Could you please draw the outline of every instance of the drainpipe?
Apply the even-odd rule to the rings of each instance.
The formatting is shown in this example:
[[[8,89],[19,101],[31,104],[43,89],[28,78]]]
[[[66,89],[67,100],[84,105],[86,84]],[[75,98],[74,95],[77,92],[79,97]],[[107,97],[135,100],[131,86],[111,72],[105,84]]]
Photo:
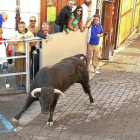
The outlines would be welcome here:
[[[100,15],[100,6],[101,0],[97,0],[96,9],[96,14],[99,15]]]
[[[18,30],[18,24],[20,21],[21,20],[20,15],[20,9],[19,11],[20,7],[19,9],[20,5],[20,0],[16,0],[16,18],[15,16],[16,22],[16,30]]]

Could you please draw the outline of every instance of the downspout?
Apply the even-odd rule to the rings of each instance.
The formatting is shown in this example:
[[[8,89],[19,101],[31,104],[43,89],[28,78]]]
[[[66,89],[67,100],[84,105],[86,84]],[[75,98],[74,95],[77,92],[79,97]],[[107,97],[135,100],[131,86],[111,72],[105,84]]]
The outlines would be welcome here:
[[[117,43],[119,39],[118,33],[119,34],[120,33],[119,30],[119,26],[120,14],[121,6],[121,2],[122,1],[118,0],[118,7],[117,20],[116,32],[115,39],[115,44],[114,49],[117,49],[118,45],[117,47]]]
[[[100,12],[101,0],[97,0],[96,5],[96,14],[99,15],[100,15]]]
[[[103,6],[103,0],[101,0],[100,7],[100,23],[102,23],[102,18]]]
[[[15,16],[16,22],[16,30],[18,30],[18,24],[20,21],[21,20],[20,15],[20,9],[19,11],[20,7],[19,9],[20,5],[20,0],[16,0],[16,18]]]

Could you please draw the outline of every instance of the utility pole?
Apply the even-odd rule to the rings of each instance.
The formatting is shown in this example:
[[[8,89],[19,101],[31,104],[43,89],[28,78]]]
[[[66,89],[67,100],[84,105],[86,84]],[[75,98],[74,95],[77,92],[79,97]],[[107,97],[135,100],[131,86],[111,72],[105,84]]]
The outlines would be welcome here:
[[[16,30],[18,30],[18,23],[19,23],[21,19],[20,16],[20,0],[16,0],[16,18],[15,16],[16,22]]]

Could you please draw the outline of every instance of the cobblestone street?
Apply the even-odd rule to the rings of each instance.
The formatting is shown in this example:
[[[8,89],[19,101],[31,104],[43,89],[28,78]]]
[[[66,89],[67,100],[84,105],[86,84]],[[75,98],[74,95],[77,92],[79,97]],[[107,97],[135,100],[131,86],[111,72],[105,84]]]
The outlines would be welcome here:
[[[57,104],[54,115],[54,125],[50,127],[45,125],[48,119],[48,115],[40,114],[40,107],[39,102],[34,103],[22,117],[19,123],[15,128],[17,132],[8,133],[4,134],[0,134],[0,139],[9,140],[74,140],[140,140],[140,58],[139,60],[140,54],[140,33],[135,33],[132,37],[126,40],[115,52],[114,56],[111,57],[109,61],[100,60],[99,65],[101,74],[97,74],[95,75],[90,73],[92,79],[90,80],[91,92],[95,101],[94,105],[90,103],[88,96],[84,92],[81,85],[76,83],[69,88],[65,93],[66,98],[64,100],[60,97]]]

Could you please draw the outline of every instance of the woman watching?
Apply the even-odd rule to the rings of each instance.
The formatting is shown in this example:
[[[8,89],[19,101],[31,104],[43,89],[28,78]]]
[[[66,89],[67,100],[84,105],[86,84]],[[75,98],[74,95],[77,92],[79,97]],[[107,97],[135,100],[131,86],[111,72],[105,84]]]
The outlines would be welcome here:
[[[68,29],[73,31],[77,31],[79,27],[80,29],[82,26],[82,18],[83,12],[82,14],[83,11],[82,6],[77,6],[75,10],[74,9],[73,13],[71,13],[68,24]]]

